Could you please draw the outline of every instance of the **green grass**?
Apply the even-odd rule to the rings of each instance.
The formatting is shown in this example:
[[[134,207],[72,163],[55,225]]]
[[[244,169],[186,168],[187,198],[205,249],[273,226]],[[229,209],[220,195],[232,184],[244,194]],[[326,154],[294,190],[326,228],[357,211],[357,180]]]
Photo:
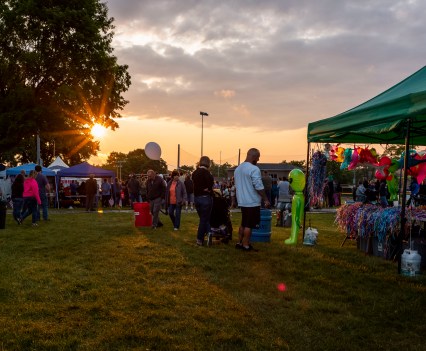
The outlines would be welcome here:
[[[307,214],[319,232],[318,246],[313,247],[302,246],[290,247],[282,244],[289,234],[289,229],[272,227],[271,243],[258,243],[259,252],[242,252],[234,248],[235,240],[229,244],[216,244],[209,248],[195,246],[198,218],[195,213],[183,213],[181,231],[174,231],[169,219],[163,218],[166,227],[155,230],[133,227],[133,213],[92,213],[51,210],[51,222],[42,222],[38,228],[30,227],[30,217],[19,227],[8,214],[6,228],[0,232],[0,350],[424,350],[426,331],[426,277],[409,278],[398,275],[396,263],[365,255],[356,249],[355,243],[351,241],[340,247],[344,236],[336,231],[333,214]],[[240,218],[240,213],[233,213],[234,239]],[[285,283],[285,292],[277,290],[278,283]]]

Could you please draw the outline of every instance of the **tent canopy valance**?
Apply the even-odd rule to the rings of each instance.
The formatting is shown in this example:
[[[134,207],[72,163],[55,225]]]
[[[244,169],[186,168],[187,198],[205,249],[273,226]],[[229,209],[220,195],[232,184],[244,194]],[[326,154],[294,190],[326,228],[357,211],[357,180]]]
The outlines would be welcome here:
[[[362,104],[347,111],[330,118],[320,120],[309,124],[307,136],[308,142],[355,143],[398,144],[405,144],[407,120],[410,119],[410,141],[412,145],[426,145],[426,66],[384,92]]]
[[[30,171],[35,169],[36,164],[34,163],[29,163],[23,165],[7,169],[6,171],[6,175],[9,176],[14,176],[18,175],[23,169],[25,171],[26,175],[29,175]],[[54,176],[57,174],[56,173],[48,168],[44,167],[42,167],[42,173],[46,176]]]
[[[112,171],[93,166],[86,162],[61,170],[57,173],[58,177],[89,177],[92,173],[97,178],[114,178],[115,176],[114,170]]]

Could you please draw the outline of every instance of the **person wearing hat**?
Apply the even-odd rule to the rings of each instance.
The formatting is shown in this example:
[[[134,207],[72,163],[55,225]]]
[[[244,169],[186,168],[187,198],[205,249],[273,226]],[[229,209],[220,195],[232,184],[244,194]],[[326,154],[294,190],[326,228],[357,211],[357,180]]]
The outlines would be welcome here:
[[[37,172],[36,181],[38,185],[39,195],[41,202],[41,206],[38,207],[37,214],[37,221],[40,221],[41,216],[40,215],[40,211],[42,208],[42,214],[43,220],[48,221],[48,200],[46,192],[50,192],[50,186],[49,181],[48,181],[46,176],[42,174],[42,168],[39,164],[35,166],[35,171]]]

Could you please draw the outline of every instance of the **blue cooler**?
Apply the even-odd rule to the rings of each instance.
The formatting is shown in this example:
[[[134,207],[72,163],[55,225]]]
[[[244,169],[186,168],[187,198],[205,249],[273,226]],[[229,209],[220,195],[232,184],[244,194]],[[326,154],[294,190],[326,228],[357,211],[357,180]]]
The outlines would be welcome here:
[[[268,209],[261,209],[260,220],[260,224],[258,229],[253,229],[252,232],[251,238],[251,242],[270,242],[271,232],[272,211]]]

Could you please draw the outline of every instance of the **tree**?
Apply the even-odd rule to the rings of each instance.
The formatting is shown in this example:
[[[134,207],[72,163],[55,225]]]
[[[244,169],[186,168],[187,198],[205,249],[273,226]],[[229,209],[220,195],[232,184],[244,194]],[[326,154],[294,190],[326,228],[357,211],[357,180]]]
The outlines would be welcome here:
[[[181,171],[186,172],[184,173],[190,172],[192,173],[195,169],[195,167],[194,166],[182,165],[180,168]]]
[[[210,170],[212,174],[214,177],[223,178],[227,178],[227,170],[232,167],[232,165],[226,162],[226,163],[220,165],[216,164],[212,159]]]
[[[78,163],[97,153],[99,145],[90,134],[90,129],[96,122],[114,130],[118,125],[113,118],[121,117],[120,112],[128,102],[121,95],[130,87],[130,76],[127,71],[127,65],[118,65],[111,43],[114,33],[113,18],[108,18],[107,6],[98,0],[7,0],[0,2],[0,149],[8,151],[0,155],[0,161],[23,162],[35,160],[35,140],[38,131],[41,139],[41,158],[48,162],[53,159],[53,144],[57,154],[70,164]]]
[[[400,158],[402,154],[405,150],[405,145],[390,145],[386,147],[387,148],[383,151],[383,155],[381,156],[387,156],[393,158]],[[415,147],[412,147],[412,149],[415,149]]]
[[[152,160],[147,157],[143,149],[138,149],[131,151],[127,154],[116,152],[112,152],[108,157],[106,162],[103,166],[104,168],[116,171],[119,164],[121,164],[121,178],[125,179],[131,174],[146,174],[149,169],[151,169],[158,173],[164,174],[169,172],[167,170],[167,165],[165,161],[161,159],[159,160]]]
[[[284,160],[280,163],[289,164],[302,168],[300,169],[305,169],[306,167],[306,161],[304,160],[293,160],[289,162],[288,162],[285,160]]]

